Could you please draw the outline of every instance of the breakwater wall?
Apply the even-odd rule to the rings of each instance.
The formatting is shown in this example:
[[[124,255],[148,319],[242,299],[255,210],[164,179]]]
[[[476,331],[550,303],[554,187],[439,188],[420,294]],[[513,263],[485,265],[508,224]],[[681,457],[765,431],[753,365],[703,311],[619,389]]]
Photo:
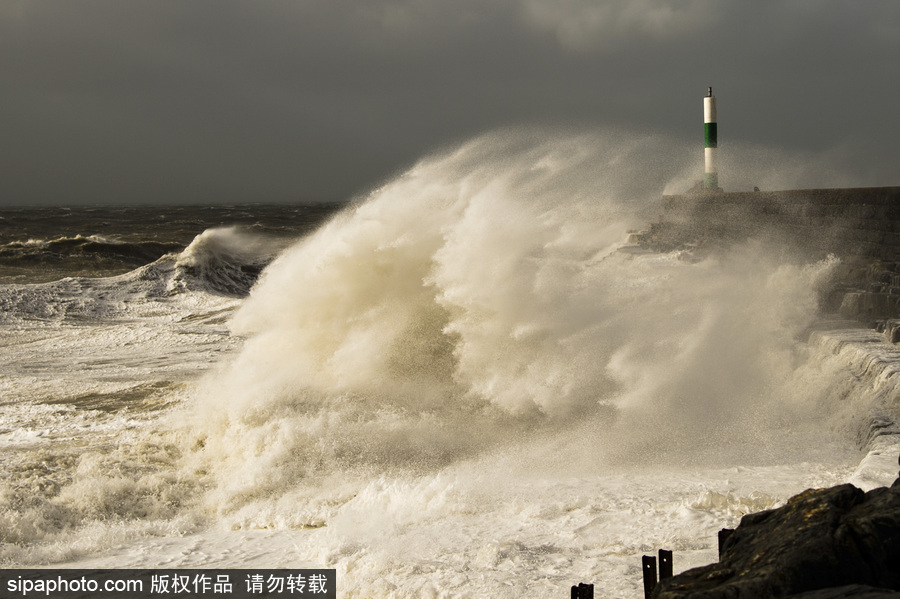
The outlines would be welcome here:
[[[900,318],[900,187],[858,188],[736,192],[701,191],[680,195],[663,196],[660,217],[636,238],[642,246],[655,251],[685,250],[696,255],[753,238],[769,244],[773,249],[803,260],[822,258],[830,254],[842,259],[841,272],[828,298],[826,308],[874,326],[875,321]]]
[[[825,309],[877,329],[881,334],[856,328],[812,332],[810,341],[841,355],[860,384],[846,389],[843,400],[858,432],[860,446],[870,450],[851,482],[869,488],[868,494],[850,485],[807,491],[789,500],[782,508],[745,516],[736,530],[720,546],[720,561],[661,581],[651,596],[659,599],[790,596],[827,598],[893,596],[900,588],[897,565],[900,543],[900,481],[882,480],[884,458],[895,469],[898,443],[898,384],[900,346],[878,342],[900,343],[900,187],[829,189],[728,193],[700,192],[663,198],[659,216],[649,229],[635,235],[637,243],[653,251],[683,250],[687,259],[700,259],[707,253],[754,239],[789,257],[804,261],[835,255],[841,259],[841,266],[823,300]]]

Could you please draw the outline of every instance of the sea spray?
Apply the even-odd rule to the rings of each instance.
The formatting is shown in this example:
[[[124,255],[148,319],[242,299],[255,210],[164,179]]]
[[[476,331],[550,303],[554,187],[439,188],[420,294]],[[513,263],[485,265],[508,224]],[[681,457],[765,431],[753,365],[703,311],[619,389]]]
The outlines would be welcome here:
[[[508,133],[486,136],[414,165],[281,255],[266,271],[232,321],[233,331],[248,338],[242,353],[198,393],[192,466],[212,475],[208,507],[241,525],[264,526],[273,520],[299,526],[324,524],[335,507],[381,476],[414,476],[515,447],[524,461],[546,455],[545,447],[592,472],[613,461],[645,461],[665,447],[686,459],[733,452],[749,457],[780,451],[768,449],[785,387],[796,361],[797,336],[816,317],[818,293],[837,261],[809,265],[782,263],[779,253],[752,242],[693,264],[677,255],[637,255],[619,250],[655,195],[634,185],[634,172],[653,172],[642,160],[660,140],[636,139],[626,154],[602,135],[545,138]],[[570,438],[577,429],[589,445]]]
[[[235,227],[220,227],[206,230],[195,238],[175,259],[176,272],[168,284],[169,293],[197,290],[234,297],[246,296],[260,272],[288,243],[285,239],[254,234]]]
[[[835,260],[806,265],[753,241],[698,260],[682,253],[646,254],[626,246],[629,229],[652,221],[664,182],[683,166],[677,146],[654,136],[531,132],[490,134],[423,159],[282,253],[246,299],[225,298],[209,283],[255,262],[253,239],[212,228],[184,252],[118,277],[3,288],[5,361],[0,381],[4,478],[0,482],[0,561],[5,565],[65,564],[83,567],[336,567],[342,597],[543,597],[560,595],[576,580],[595,581],[607,596],[639,595],[639,556],[662,546],[676,550],[676,570],[715,560],[715,531],[806,488],[845,481],[860,458],[844,425],[846,398],[864,407],[871,369],[849,369],[827,344],[805,344],[804,327],[816,316],[817,288],[826,284]],[[47,305],[60,317],[34,319],[32,307]],[[222,322],[240,305],[229,336]]]

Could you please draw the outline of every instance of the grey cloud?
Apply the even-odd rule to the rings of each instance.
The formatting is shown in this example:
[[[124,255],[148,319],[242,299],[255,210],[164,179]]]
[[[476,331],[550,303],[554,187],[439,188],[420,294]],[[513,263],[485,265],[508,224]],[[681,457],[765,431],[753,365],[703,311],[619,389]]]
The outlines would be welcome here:
[[[289,201],[348,198],[435,148],[505,125],[566,123],[657,131],[689,140],[698,137],[700,98],[711,84],[719,95],[721,151],[740,141],[806,154],[825,151],[847,157],[844,168],[864,184],[896,184],[896,149],[900,7],[894,0],[793,2],[619,0],[593,3],[583,0],[538,3],[532,0],[327,0],[240,2],[233,0],[67,0],[7,0],[0,10],[0,112],[2,120],[0,203]]]
[[[587,0],[558,0],[554,2],[539,0],[521,0],[521,9],[526,20],[538,29],[552,31],[563,47],[573,50],[611,49],[623,45],[669,40],[688,35],[696,35],[715,24],[721,3],[710,0],[610,0],[602,2]]]

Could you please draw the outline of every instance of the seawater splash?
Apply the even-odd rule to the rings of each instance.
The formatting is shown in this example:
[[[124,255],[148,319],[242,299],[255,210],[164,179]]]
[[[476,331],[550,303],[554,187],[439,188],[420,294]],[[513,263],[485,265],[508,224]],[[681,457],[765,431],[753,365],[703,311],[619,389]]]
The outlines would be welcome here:
[[[489,135],[420,162],[343,212],[319,231],[283,253],[267,270],[233,320],[233,331],[248,338],[241,355],[204,387],[196,405],[196,449],[189,466],[212,474],[211,508],[247,525],[320,525],[332,509],[359,492],[352,476],[413,475],[516,446],[521,458],[552,470],[561,467],[596,469],[613,460],[641,460],[667,446],[679,455],[714,454],[736,444],[742,454],[764,451],[767,431],[796,416],[796,402],[787,386],[796,361],[796,338],[816,316],[818,290],[836,263],[783,264],[764,247],[752,243],[695,264],[674,255],[636,255],[621,251],[629,228],[642,223],[661,186],[647,160],[660,151],[658,138],[633,138],[624,147],[619,139],[590,135],[540,138],[532,132]]]
[[[252,234],[235,227],[220,227],[206,230],[195,238],[175,259],[176,272],[169,284],[169,291],[196,290],[236,297],[243,297],[248,293],[262,270],[286,244],[285,240]]]
[[[628,229],[651,222],[664,184],[683,166],[673,143],[653,136],[596,134],[564,135],[531,130],[488,135],[424,159],[279,255],[246,299],[234,298],[250,280],[241,275],[269,258],[274,247],[245,230],[209,229],[183,251],[116,277],[66,279],[56,284],[3,286],[0,466],[0,565],[64,564],[76,567],[335,567],[343,597],[546,597],[562,595],[574,581],[592,581],[604,596],[637,596],[640,555],[664,546],[675,551],[678,570],[715,561],[715,531],[734,525],[743,513],[775,506],[805,488],[880,477],[869,464],[854,473],[860,458],[848,416],[896,396],[889,344],[872,367],[872,335],[844,338],[829,332],[806,343],[805,326],[816,317],[817,289],[828,280],[834,260],[806,265],[753,241],[699,261],[625,248]]]
[[[155,302],[178,295],[211,295],[235,298],[246,296],[262,270],[286,244],[283,239],[251,234],[233,227],[209,229],[200,234],[181,252],[167,254],[127,273],[109,277],[67,277],[45,283],[0,287],[0,323],[28,320],[53,320],[66,321],[129,318],[156,311]]]

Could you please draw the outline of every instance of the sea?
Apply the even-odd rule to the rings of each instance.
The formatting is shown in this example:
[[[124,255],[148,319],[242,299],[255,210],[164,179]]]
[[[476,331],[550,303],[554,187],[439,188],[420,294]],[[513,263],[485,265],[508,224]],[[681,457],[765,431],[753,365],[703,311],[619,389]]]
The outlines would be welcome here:
[[[864,433],[872,418],[896,404],[894,373],[900,355],[874,332],[840,321],[819,308],[841,261],[831,255],[812,261],[752,239],[718,251],[653,253],[636,246],[632,235],[653,217],[665,178],[646,163],[659,140],[609,138],[594,134],[541,135],[504,132],[488,134],[428,155],[365,193],[338,204],[97,206],[0,208],[0,568],[334,568],[340,598],[568,597],[571,585],[590,582],[602,597],[641,597],[641,555],[673,550],[675,572],[717,561],[717,531],[735,527],[743,515],[781,505],[804,489],[852,482],[867,489],[894,481],[898,447],[875,443]]]

